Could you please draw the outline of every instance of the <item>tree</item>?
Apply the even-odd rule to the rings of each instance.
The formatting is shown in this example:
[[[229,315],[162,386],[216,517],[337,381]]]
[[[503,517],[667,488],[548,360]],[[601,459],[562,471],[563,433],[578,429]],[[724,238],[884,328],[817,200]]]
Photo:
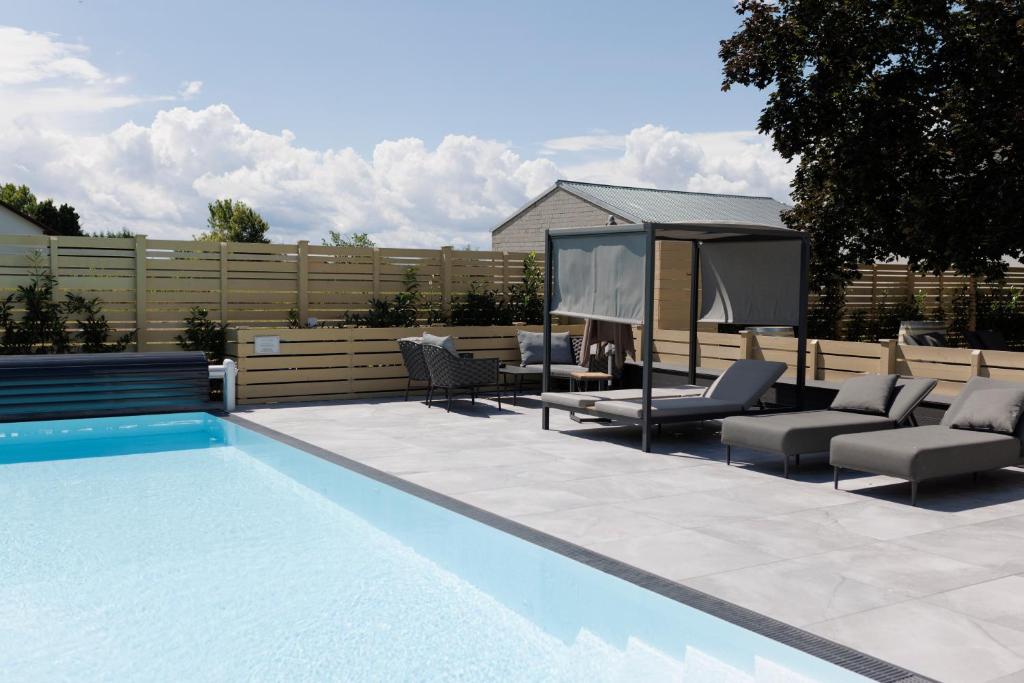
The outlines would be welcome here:
[[[258,243],[270,243],[265,236],[269,228],[268,223],[253,209],[243,202],[230,199],[218,199],[208,205],[209,211],[208,226],[210,231],[195,237],[199,240]]]
[[[812,248],[812,283],[822,295],[841,301],[843,288],[856,276],[856,264],[903,256],[915,270],[938,272],[952,268],[962,273],[999,278],[1006,268],[1002,257],[1024,255],[1024,10],[1019,0],[930,0],[922,3],[873,0],[740,0],[735,9],[743,18],[740,30],[721,44],[725,90],[736,84],[772,90],[758,122],[759,131],[771,135],[776,149],[788,160],[798,159],[793,186],[794,208],[783,217],[788,226],[808,232]]]
[[[369,236],[367,232],[354,232],[350,233],[346,236],[339,231],[330,229],[328,238],[322,240],[323,246],[344,247],[352,247],[372,248],[377,245]]]
[[[80,236],[84,234],[81,229],[79,215],[73,207],[65,203],[57,207],[53,199],[38,200],[36,196],[27,185],[23,184],[19,186],[12,183],[8,183],[0,186],[0,200],[21,213],[34,219],[58,235]]]

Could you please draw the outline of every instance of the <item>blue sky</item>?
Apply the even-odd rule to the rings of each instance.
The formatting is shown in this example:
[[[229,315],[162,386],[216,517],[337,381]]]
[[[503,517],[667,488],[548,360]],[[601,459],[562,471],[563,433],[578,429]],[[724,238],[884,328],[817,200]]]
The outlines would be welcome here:
[[[210,2],[6,1],[1,23],[19,32],[18,50],[0,48],[0,95],[17,105],[0,104],[0,126],[10,125],[21,142],[0,165],[0,175],[74,201],[97,229],[117,222],[176,237],[201,221],[206,201],[225,192],[244,197],[281,226],[281,238],[324,232],[323,226],[374,232],[383,240],[484,244],[488,227],[556,177],[774,195],[784,201],[789,171],[753,131],[765,94],[741,89],[722,94],[718,41],[734,32],[739,20],[728,0],[669,2]],[[89,182],[73,181],[72,166],[104,175]],[[303,201],[286,204],[282,184],[304,194]],[[440,200],[412,179],[432,180]],[[177,158],[181,149],[198,149],[188,164]],[[136,187],[120,198],[126,173]]]

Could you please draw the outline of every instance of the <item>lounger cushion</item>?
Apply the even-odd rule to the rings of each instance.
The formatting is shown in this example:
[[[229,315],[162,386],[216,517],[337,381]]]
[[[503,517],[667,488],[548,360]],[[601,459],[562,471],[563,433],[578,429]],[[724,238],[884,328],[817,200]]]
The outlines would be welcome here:
[[[519,330],[517,334],[522,366],[542,364],[544,359],[544,334],[540,332],[532,332]],[[575,365],[570,334],[566,333],[551,333],[551,364],[562,364]]]
[[[970,379],[947,410],[940,423],[945,426],[950,426],[964,404],[974,392],[990,389],[1019,389],[1024,388],[1021,383],[976,376]],[[1014,433],[1019,440],[1024,440],[1024,420],[1020,420]]]
[[[1024,389],[994,388],[975,391],[958,407],[958,411],[952,418],[949,426],[956,429],[988,431],[1006,434],[1013,434],[1024,410]]]
[[[442,348],[448,351],[453,355],[458,355],[454,338],[451,336],[440,336],[427,333],[424,333],[421,338],[422,344],[430,345]]]
[[[716,415],[741,412],[745,407],[737,403],[702,397],[682,397],[680,398],[660,398],[652,401],[652,415],[661,419],[677,417],[681,420],[692,419],[700,419],[704,415]],[[590,412],[597,415],[607,415],[611,417],[641,419],[643,408],[642,399],[627,399],[629,400],[599,401],[590,408]]]
[[[830,406],[831,410],[854,412],[882,416],[887,415],[893,396],[898,376],[894,374],[881,375],[873,374],[866,374],[848,379],[843,383]]]
[[[592,392],[543,392],[541,398],[544,403],[572,409],[582,409],[593,405],[599,401],[637,399],[642,398],[642,389],[621,389],[615,390]],[[678,389],[657,387],[652,389],[652,397],[659,398],[680,397],[690,395],[699,396],[706,388],[693,386]]]
[[[888,417],[830,410],[729,417],[722,422],[721,441],[725,444],[790,455],[828,451],[830,440],[837,435],[891,429],[894,424]]]
[[[940,424],[887,431],[836,436],[831,441],[830,462],[834,466],[892,476],[917,481],[936,477],[970,473],[1021,464],[1020,442],[1010,435],[953,429]]]
[[[709,388],[706,396],[718,400],[738,404],[745,408],[753,406],[786,370],[786,364],[780,362],[753,360],[736,360],[724,371]]]
[[[936,386],[937,381],[929,378],[915,378],[911,379],[901,379],[897,384],[888,413],[888,418],[897,424],[901,423],[910,416],[913,411]]]

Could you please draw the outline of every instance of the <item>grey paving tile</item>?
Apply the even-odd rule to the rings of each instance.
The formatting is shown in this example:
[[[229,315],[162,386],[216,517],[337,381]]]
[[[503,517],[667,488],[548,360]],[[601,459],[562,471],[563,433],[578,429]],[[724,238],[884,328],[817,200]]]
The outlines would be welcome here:
[[[682,527],[695,528],[736,520],[759,518],[774,515],[778,509],[769,503],[753,500],[738,500],[719,495],[720,491],[706,491],[688,492],[662,497],[621,503],[628,509],[655,517]]]
[[[979,524],[966,525],[900,539],[896,543],[906,547],[925,550],[946,557],[998,570],[1007,574],[1024,572],[1024,516],[1016,516]]]
[[[671,579],[678,580],[760,564],[777,560],[775,556],[704,534],[697,530],[686,529],[677,532],[588,544],[591,549],[619,560]]]
[[[550,488],[540,488],[536,486],[515,486],[511,487],[466,493],[459,496],[465,502],[506,517],[514,517],[536,513],[593,506],[593,500],[572,492]]]
[[[680,529],[661,520],[634,512],[617,505],[598,505],[559,511],[516,516],[516,521],[564,539],[570,539],[581,546],[629,538],[671,533]]]
[[[794,560],[788,560],[689,579],[685,583],[695,588],[788,623],[800,626],[909,600],[912,596],[904,591],[867,584],[845,576],[842,572],[827,570]]]
[[[927,598],[928,602],[960,613],[976,619],[1024,632],[1024,576],[1013,575],[932,595]]]
[[[881,540],[890,540],[945,529],[962,523],[948,514],[939,513],[903,505],[871,500],[858,500],[854,499],[846,504],[804,511],[799,513],[804,518],[851,532]]]
[[[828,517],[818,516],[811,518],[800,512],[790,514],[761,518],[744,519],[737,522],[717,523],[702,527],[702,532],[736,543],[745,544],[781,557],[794,558],[873,543],[876,539],[855,532],[831,522]]]
[[[942,681],[970,683],[989,681],[1024,669],[1024,633],[978,620],[923,600],[913,600],[813,624],[804,628],[822,636]]]

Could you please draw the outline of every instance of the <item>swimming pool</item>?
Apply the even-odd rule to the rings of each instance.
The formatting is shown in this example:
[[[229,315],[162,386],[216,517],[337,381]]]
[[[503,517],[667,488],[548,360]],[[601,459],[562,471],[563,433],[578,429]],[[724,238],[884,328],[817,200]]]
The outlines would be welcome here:
[[[396,680],[539,681],[668,680],[713,681],[865,680],[859,675],[332,462],[212,415],[193,414],[0,424],[0,680]]]

